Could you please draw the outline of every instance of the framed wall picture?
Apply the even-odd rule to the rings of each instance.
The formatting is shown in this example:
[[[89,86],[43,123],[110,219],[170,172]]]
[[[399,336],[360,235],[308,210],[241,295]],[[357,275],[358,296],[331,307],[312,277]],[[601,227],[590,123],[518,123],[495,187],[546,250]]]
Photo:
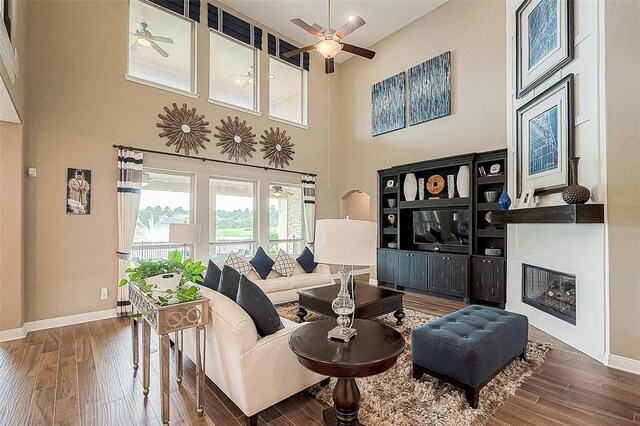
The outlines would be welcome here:
[[[517,98],[521,97],[536,87],[573,59],[574,53],[573,0],[525,0],[516,12],[516,70]]]
[[[376,136],[396,130],[400,129],[405,127],[405,72],[402,72],[373,85],[371,92],[371,116],[372,136]]]
[[[559,192],[568,185],[569,159],[573,156],[574,142],[574,126],[573,93],[574,78],[571,74],[517,110],[517,197],[520,198],[523,188],[537,188],[536,193],[541,194]]]
[[[76,215],[85,215],[90,214],[91,204],[91,170],[72,168],[68,168],[67,173],[67,214]]]
[[[527,189],[523,189],[522,193],[518,201],[516,209],[522,209],[531,207],[534,205],[533,201],[535,193],[535,189],[531,188],[525,188]]]
[[[451,114],[451,52],[446,52],[440,55],[408,69],[408,113],[409,125],[414,125],[446,116]]]

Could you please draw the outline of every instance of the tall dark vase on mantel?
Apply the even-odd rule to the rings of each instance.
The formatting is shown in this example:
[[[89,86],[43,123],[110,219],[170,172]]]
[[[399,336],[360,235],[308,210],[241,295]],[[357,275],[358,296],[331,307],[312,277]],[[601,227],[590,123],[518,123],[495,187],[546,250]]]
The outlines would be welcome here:
[[[508,194],[508,190],[506,182],[503,187],[503,191],[501,195],[498,200],[498,204],[500,208],[500,210],[504,211],[508,210],[510,206],[512,201]]]
[[[572,157],[570,160],[570,185],[563,191],[562,196],[563,200],[568,204],[585,204],[590,198],[591,193],[589,189],[578,184],[578,166],[580,157]]]

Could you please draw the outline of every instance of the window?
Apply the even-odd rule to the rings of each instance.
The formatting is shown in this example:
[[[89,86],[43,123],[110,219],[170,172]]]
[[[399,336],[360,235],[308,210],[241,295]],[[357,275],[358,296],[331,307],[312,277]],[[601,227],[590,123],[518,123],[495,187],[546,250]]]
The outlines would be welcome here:
[[[193,179],[192,175],[146,169],[143,173],[143,182],[131,258],[145,259],[166,258],[169,252],[177,249],[182,250],[183,246],[179,244],[169,243],[169,223],[193,223],[192,206],[192,183]],[[186,256],[190,256],[192,247],[187,247]]]
[[[269,57],[269,114],[270,118],[275,118],[306,126],[307,122],[307,71],[301,68],[294,66],[275,58]]]
[[[157,87],[174,89],[182,93],[195,94],[196,90],[195,43],[195,22],[179,14],[143,0],[130,0],[128,67],[127,79],[135,81],[149,83]]]
[[[210,100],[254,111],[259,111],[258,91],[259,71],[257,50],[249,45],[231,39],[215,31],[210,31],[210,79],[209,96]]]
[[[303,232],[303,214],[302,191],[301,186],[277,184],[270,184],[269,203],[269,250],[270,254],[277,254],[278,250],[281,249],[288,253],[293,254],[301,253],[304,247]]]
[[[209,185],[210,212],[209,217],[209,240],[210,244],[209,257],[215,261],[223,261],[231,251],[243,256],[253,256],[258,233],[257,226],[257,201],[256,197],[257,183],[253,181],[236,180],[217,178],[211,178]]]

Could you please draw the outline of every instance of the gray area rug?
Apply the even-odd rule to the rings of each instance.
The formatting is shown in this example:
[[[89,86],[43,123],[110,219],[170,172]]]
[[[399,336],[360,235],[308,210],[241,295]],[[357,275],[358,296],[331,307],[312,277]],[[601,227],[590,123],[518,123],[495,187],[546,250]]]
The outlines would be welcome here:
[[[530,340],[527,347],[527,361],[516,359],[482,389],[478,409],[472,409],[468,404],[463,391],[439,380],[426,375],[419,381],[412,378],[411,343],[411,330],[438,317],[405,308],[406,317],[402,325],[396,328],[394,317],[390,314],[378,318],[377,320],[400,331],[405,339],[406,351],[401,355],[393,368],[382,374],[357,380],[361,395],[359,417],[360,421],[367,425],[474,425],[486,423],[489,418],[508,397],[513,395],[524,379],[542,364],[551,345]],[[314,388],[310,391],[319,400],[332,406],[332,391],[336,379],[331,379],[331,385],[324,388]],[[283,317],[296,321],[298,307],[296,303],[277,306],[278,313]],[[310,311],[305,320],[312,321],[325,318]]]

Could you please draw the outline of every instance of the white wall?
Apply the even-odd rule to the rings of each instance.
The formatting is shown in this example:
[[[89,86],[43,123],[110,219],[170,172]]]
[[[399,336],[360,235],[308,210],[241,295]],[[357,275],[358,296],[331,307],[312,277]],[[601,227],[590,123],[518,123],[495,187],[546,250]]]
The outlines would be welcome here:
[[[606,236],[605,225],[508,225],[508,248],[507,309],[527,315],[531,324],[581,350],[600,361],[604,361],[607,343],[607,322]],[[606,171],[605,138],[601,136],[603,107],[602,38],[603,15],[600,2],[585,0],[575,0],[574,33],[575,59],[541,86],[520,100],[515,97],[515,39],[516,27],[515,12],[521,0],[508,0],[506,13],[507,43],[507,133],[510,158],[509,165],[510,196],[515,200],[516,162],[516,110],[537,95],[570,73],[575,75],[575,155],[580,157],[580,183],[591,190],[593,203],[606,203]],[[532,264],[577,275],[577,322],[574,326],[522,303],[522,261]],[[559,193],[539,198],[539,205],[564,205]]]

